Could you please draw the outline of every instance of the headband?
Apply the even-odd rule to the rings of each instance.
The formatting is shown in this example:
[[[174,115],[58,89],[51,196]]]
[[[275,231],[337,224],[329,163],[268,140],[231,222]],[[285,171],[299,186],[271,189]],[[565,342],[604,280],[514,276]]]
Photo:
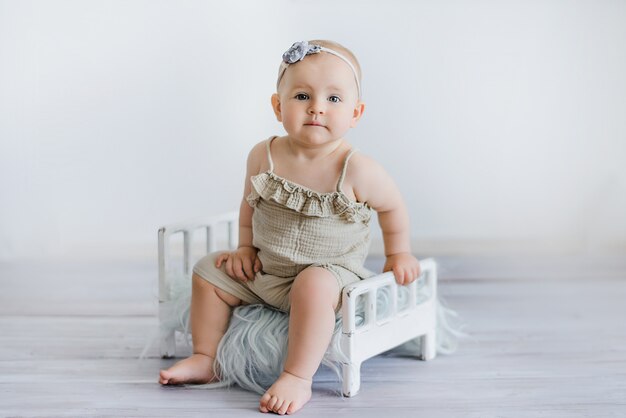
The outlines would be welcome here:
[[[356,81],[359,99],[361,96],[361,88],[357,72],[353,64],[343,55],[331,49],[318,45],[310,44],[306,41],[301,41],[299,42],[295,42],[282,56],[283,60],[281,63],[279,70],[279,74],[277,82],[277,89],[288,66],[304,59],[308,55],[323,52],[329,53],[336,56],[344,61],[349,66],[353,73]]]

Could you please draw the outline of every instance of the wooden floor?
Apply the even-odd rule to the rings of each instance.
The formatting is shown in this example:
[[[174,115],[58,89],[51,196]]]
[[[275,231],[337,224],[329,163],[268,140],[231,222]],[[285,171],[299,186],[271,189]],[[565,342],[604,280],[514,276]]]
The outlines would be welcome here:
[[[458,353],[425,363],[411,358],[375,357],[362,366],[362,387],[359,395],[348,400],[337,395],[340,386],[329,371],[322,368],[315,377],[313,399],[297,416],[380,417],[626,417],[626,260],[610,258],[583,263],[566,259],[528,263],[483,259],[441,258],[440,294],[463,316],[473,337],[463,342]],[[20,262],[0,265],[0,416],[165,416],[257,417],[258,395],[237,388],[212,390],[159,386],[157,372],[174,361],[159,359],[156,344],[148,350],[148,359],[137,359],[156,331],[156,263],[132,263],[36,264]]]

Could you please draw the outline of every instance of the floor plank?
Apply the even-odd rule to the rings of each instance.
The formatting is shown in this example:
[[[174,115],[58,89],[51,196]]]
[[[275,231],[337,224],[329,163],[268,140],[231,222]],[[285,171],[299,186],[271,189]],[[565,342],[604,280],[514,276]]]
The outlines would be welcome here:
[[[315,377],[313,400],[297,416],[396,417],[621,417],[626,415],[626,284],[626,274],[618,268],[597,275],[598,270],[588,270],[588,277],[565,279],[557,273],[546,279],[526,272],[528,279],[496,280],[513,274],[483,265],[483,271],[491,271],[492,277],[441,280],[440,290],[447,303],[456,309],[466,322],[472,337],[462,343],[459,352],[427,362],[405,357],[379,356],[364,363],[362,370],[362,389],[358,396],[348,399],[337,396],[340,384],[329,370],[321,369]],[[158,370],[176,361],[160,359],[156,345],[149,347],[145,360],[137,358],[156,333],[155,268],[146,263],[106,266],[0,265],[0,416],[201,416],[236,417],[257,416],[258,395],[237,388],[208,390],[183,387],[162,387],[156,383]]]

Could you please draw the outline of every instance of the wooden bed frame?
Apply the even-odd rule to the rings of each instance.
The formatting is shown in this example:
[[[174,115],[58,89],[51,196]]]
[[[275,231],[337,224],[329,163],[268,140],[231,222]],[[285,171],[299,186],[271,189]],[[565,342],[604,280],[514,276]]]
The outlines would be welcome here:
[[[343,386],[343,396],[350,397],[356,395],[360,387],[360,367],[362,362],[415,338],[421,338],[420,352],[415,354],[423,360],[430,360],[436,357],[436,323],[437,267],[433,259],[420,260],[422,272],[420,277],[402,290],[404,296],[408,295],[408,303],[399,304],[400,287],[390,271],[345,287],[342,296],[342,333],[340,337],[340,346],[348,361],[342,364]],[[171,299],[172,279],[181,275],[171,273],[171,267],[176,258],[182,265],[184,276],[190,280],[193,267],[192,248],[197,232],[206,233],[206,254],[224,248],[235,248],[238,235],[238,211],[233,211],[184,223],[167,225],[158,229],[159,306]],[[176,351],[175,330],[161,328],[160,349],[163,358],[175,357]],[[378,292],[385,292],[391,298],[383,315],[377,309]],[[182,234],[182,254],[173,254],[170,238],[177,234]],[[159,323],[167,321],[165,310],[159,308]]]

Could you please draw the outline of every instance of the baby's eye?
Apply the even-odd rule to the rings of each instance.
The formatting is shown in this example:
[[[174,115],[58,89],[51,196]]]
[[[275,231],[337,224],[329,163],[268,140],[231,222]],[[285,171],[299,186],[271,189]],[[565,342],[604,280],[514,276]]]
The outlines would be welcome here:
[[[307,94],[303,93],[299,93],[294,97],[298,100],[308,100],[309,98],[309,96]]]
[[[337,102],[341,102],[341,98],[339,96],[333,95],[334,96],[330,96],[328,100],[332,102],[339,103]]]

